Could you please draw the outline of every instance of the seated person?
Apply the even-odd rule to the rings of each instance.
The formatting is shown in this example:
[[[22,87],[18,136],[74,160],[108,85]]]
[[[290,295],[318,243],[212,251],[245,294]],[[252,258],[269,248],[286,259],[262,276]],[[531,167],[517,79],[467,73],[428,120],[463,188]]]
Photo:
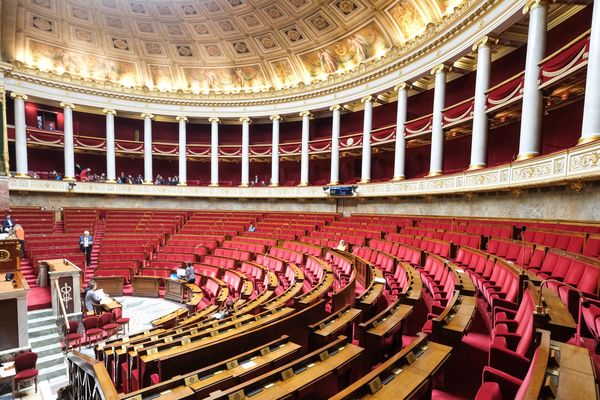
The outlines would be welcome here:
[[[15,225],[15,224],[10,215],[10,212],[7,211],[3,220],[2,221],[2,231],[6,233],[10,231]]]
[[[19,224],[16,224],[14,228],[15,235],[18,240],[19,240],[21,248],[20,255],[21,258],[24,258],[25,254],[25,235],[23,227]]]
[[[93,311],[93,304],[100,304],[103,299],[107,296],[102,293],[97,293],[97,284],[92,281],[86,289],[85,294],[85,306],[87,311]]]
[[[248,232],[254,232],[256,231],[256,227],[251,223],[248,229]]]
[[[233,311],[233,307],[234,303],[232,299],[228,299],[225,304],[225,308],[214,314],[214,317],[219,320],[226,318],[232,315]]]
[[[336,248],[336,249],[341,251],[345,251],[347,250],[347,246],[344,240],[342,238]]]

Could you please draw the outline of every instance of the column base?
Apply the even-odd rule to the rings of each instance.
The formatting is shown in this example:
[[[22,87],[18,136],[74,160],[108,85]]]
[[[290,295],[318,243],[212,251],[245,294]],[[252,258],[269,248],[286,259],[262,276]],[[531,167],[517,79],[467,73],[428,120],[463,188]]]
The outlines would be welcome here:
[[[332,185],[338,185],[339,183],[339,181],[331,181],[333,182],[329,182],[327,185],[331,186]]]
[[[578,140],[577,146],[578,145],[582,145],[595,141],[600,140],[600,135],[592,135],[594,136],[582,137]]]
[[[539,153],[535,153],[531,152],[532,153],[524,153],[520,154],[516,157],[515,161],[521,161],[528,160],[535,157],[539,155]]]
[[[238,186],[239,187],[244,188],[249,187],[249,184],[245,183],[243,183]]]
[[[302,182],[297,185],[299,187],[304,187],[308,186],[308,183],[306,182]]]
[[[187,186],[187,183],[185,182],[180,182],[176,185],[179,186]]]
[[[402,176],[394,176],[391,180],[392,182],[396,182],[401,181],[406,179],[404,175],[400,175]]]
[[[473,171],[482,169],[486,167],[486,164],[481,163],[479,164],[472,164],[468,167],[467,171]]]
[[[76,178],[73,176],[64,176],[62,180],[66,182],[76,182]]]
[[[144,179],[143,185],[153,185],[153,181],[145,180]]]
[[[279,185],[279,183],[272,183],[267,186],[269,187],[278,187]]]
[[[371,179],[369,178],[365,178],[367,179],[362,179],[357,183],[363,184],[370,183],[371,181]]]
[[[219,184],[217,183],[211,183],[207,186],[212,187],[219,187]]]
[[[27,179],[31,177],[26,173],[16,173],[14,177],[16,178],[23,179]]]
[[[434,171],[430,171],[428,175],[426,176],[429,177],[435,177],[440,176],[442,175],[442,171],[440,170],[436,170]]]
[[[114,179],[108,179],[104,182],[107,183],[116,183],[116,180]]]

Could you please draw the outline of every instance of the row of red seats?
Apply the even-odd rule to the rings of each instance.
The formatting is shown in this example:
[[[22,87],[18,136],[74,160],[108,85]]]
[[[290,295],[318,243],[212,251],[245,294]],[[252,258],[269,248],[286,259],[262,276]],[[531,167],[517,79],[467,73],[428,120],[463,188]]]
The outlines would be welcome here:
[[[159,250],[158,254],[165,253],[191,254],[200,257],[208,254],[208,248],[204,246],[189,246],[173,244],[169,240],[168,244],[161,248]]]
[[[586,238],[586,234],[574,233],[562,233],[554,231],[539,230],[535,230],[525,230],[524,235],[525,241],[549,247],[576,253],[582,253],[584,244]]]
[[[322,238],[331,240],[335,242],[343,239],[347,243],[352,245],[356,245],[360,246],[365,244],[365,237],[361,235],[357,235],[355,231],[354,233],[348,232],[345,233],[337,232],[312,231],[311,237]]]
[[[284,248],[300,252],[311,256],[320,257],[322,256],[322,248],[319,246],[311,246],[302,242],[298,242],[286,241],[282,243]]]
[[[269,253],[272,256],[276,257],[281,258],[287,261],[295,264],[299,266],[304,264],[304,253],[286,248],[276,247],[271,247]]]
[[[336,234],[343,235],[357,236],[361,236],[368,239],[377,238],[382,238],[382,231],[369,228],[370,229],[364,229],[366,228],[360,225],[356,227],[336,226],[325,226],[321,228],[321,232],[332,232]]]
[[[212,265],[228,269],[232,269],[236,267],[235,266],[237,262],[237,260],[230,258],[223,257],[212,255],[208,255],[204,257],[204,263],[210,265]]]
[[[255,262],[266,267],[271,271],[275,272],[276,274],[280,274],[284,272],[284,267],[286,264],[284,260],[271,256],[264,254],[257,254]]]
[[[258,254],[259,253],[265,253],[265,245],[261,244],[248,243],[240,242],[235,242],[231,240],[225,240],[222,244],[222,248],[234,249]]]
[[[392,255],[385,252],[381,252],[372,248],[362,246],[364,247],[355,247],[352,252],[354,254],[368,261],[374,265],[379,269],[385,274],[393,274],[395,270],[396,266],[395,260]]]
[[[439,240],[423,238],[419,247],[423,250],[427,251],[428,253],[432,253],[440,256],[444,258],[448,258],[450,253],[450,243]]]
[[[230,258],[241,261],[249,261],[253,257],[251,252],[242,250],[225,248],[221,247],[222,248],[217,248],[213,250],[213,255],[227,258]]]
[[[451,242],[456,245],[464,246],[468,246],[474,248],[481,248],[481,236],[458,232],[450,231],[446,231],[443,235],[442,240],[447,242]]]
[[[325,256],[325,259],[333,269],[334,275],[339,282],[343,285],[352,279],[353,274],[355,273],[352,265],[346,257],[340,257],[337,253],[328,251]]]
[[[273,238],[268,239],[264,238],[246,236],[245,234],[242,236],[236,236],[231,238],[235,242],[240,242],[257,244],[261,244],[267,247],[277,246],[277,240]]]
[[[421,237],[399,233],[388,233],[386,236],[386,240],[395,244],[403,244],[415,247],[420,247],[422,239]],[[374,240],[371,240],[370,245],[373,247]],[[379,242],[378,239],[374,241]],[[385,251],[389,253],[391,251]]]
[[[411,227],[407,227],[402,229],[400,233],[407,235],[419,236],[423,238],[428,238],[441,240],[443,238],[444,232],[443,230],[439,230],[426,228]]]

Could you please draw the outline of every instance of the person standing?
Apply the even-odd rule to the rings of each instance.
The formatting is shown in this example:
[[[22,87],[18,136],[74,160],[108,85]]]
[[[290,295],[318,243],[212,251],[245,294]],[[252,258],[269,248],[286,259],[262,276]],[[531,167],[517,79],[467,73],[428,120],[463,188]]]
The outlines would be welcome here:
[[[2,221],[2,231],[6,233],[10,231],[14,226],[15,224],[13,220],[11,219],[10,212],[6,212],[4,219]]]
[[[90,235],[89,231],[85,230],[87,231],[84,231],[82,236],[80,236],[79,244],[82,252],[85,253],[86,261],[86,266],[90,266],[91,264],[91,257],[92,249],[94,241],[93,240],[93,236]]]
[[[15,234],[20,243],[21,250],[20,253],[20,257],[24,259],[25,253],[25,235],[23,227],[19,224],[16,224],[14,228]]]
[[[185,267],[185,279],[188,284],[195,284],[195,272],[194,268],[192,264],[188,262]]]

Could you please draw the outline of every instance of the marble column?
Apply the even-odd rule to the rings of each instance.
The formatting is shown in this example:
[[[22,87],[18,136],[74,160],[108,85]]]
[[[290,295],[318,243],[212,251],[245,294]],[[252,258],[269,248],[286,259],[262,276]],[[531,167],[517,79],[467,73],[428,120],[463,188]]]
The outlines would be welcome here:
[[[146,113],[140,114],[144,120],[144,184],[153,184],[153,176],[152,153],[152,122],[154,115]]]
[[[331,153],[330,182],[329,185],[334,185],[339,183],[339,149],[340,127],[340,115],[341,105],[334,105],[329,108],[332,112],[332,130]]]
[[[189,119],[185,116],[177,116],[176,119],[178,122],[178,137],[179,141],[178,148],[179,174],[179,181],[178,186],[187,186],[187,128],[186,124]]]
[[[29,178],[28,171],[27,136],[26,131],[25,104],[25,100],[27,100],[27,95],[12,92],[11,96],[14,100],[15,126],[15,146],[16,168],[16,178]]]
[[[444,107],[445,99],[446,73],[448,71],[448,67],[442,64],[431,71],[431,74],[435,75],[435,83],[432,120],[431,147],[430,170],[428,176],[438,176],[442,174],[443,168],[443,157],[444,135],[442,123],[442,115]]]
[[[473,111],[473,119],[471,153],[470,164],[468,170],[476,170],[486,167],[487,152],[488,122],[486,111],[487,96],[486,93],[489,88],[490,82],[491,60],[490,37],[485,37],[473,46],[473,50],[477,50],[477,66],[474,102]]]
[[[363,139],[362,148],[362,154],[361,177],[360,183],[367,183],[371,181],[371,140],[372,120],[373,96],[366,96],[360,100],[364,105],[363,132],[362,141]]]
[[[218,124],[220,123],[220,119],[216,117],[212,117],[208,119],[211,124],[211,175],[210,186],[215,187],[219,186],[219,149],[218,145],[219,141],[219,130]]]
[[[407,100],[409,85],[405,83],[401,83],[394,88],[398,92],[397,109],[397,119],[395,145],[394,172],[393,181],[399,181],[405,179],[405,155],[406,151],[405,134],[405,125],[407,118]]]
[[[249,187],[249,126],[252,120],[248,117],[243,117],[239,119],[242,124],[242,149],[241,182],[240,187]]]
[[[64,137],[64,174],[63,181],[76,181],[75,175],[74,148],[73,118],[72,112],[75,107],[73,104],[61,102],[59,106],[63,107],[64,119],[64,127],[63,131]]]
[[[579,144],[583,144],[600,139],[600,1],[593,1],[593,10],[590,39],[586,80],[582,130],[581,136],[579,140]]]
[[[523,13],[529,12],[529,22],[527,48],[524,80],[520,136],[518,160],[525,160],[538,155],[541,147],[541,127],[543,111],[543,96],[538,84],[539,72],[539,64],[544,57],[546,46],[547,18],[548,6],[546,0],[530,0]]]
[[[299,114],[302,118],[302,125],[301,148],[301,173],[300,182],[299,186],[307,186],[309,183],[309,151],[310,129],[310,123],[311,113],[308,111],[304,111]]]
[[[272,121],[272,152],[271,175],[271,181],[269,186],[273,186],[274,187],[279,186],[279,130],[280,122],[282,118],[278,115],[273,115],[269,117]]]
[[[117,112],[113,109],[103,109],[103,111],[106,115],[106,183],[116,183],[116,166],[115,143],[115,131],[114,118]]]

